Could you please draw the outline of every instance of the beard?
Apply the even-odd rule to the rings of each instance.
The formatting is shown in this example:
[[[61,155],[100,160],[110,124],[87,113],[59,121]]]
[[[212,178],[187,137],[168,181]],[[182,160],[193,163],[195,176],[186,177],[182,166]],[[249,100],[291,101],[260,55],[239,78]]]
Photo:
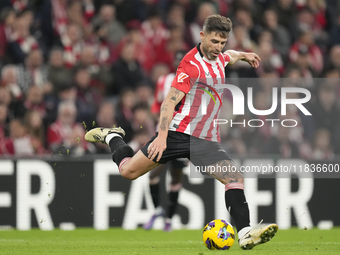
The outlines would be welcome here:
[[[213,61],[217,60],[217,57],[212,54],[212,52],[209,52],[208,48],[203,44],[202,47],[202,49],[204,53],[208,60]]]

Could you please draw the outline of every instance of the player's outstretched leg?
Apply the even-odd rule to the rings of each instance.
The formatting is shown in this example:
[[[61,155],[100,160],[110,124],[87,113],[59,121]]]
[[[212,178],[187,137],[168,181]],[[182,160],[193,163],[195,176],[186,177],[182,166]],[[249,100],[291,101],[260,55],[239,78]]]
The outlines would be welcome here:
[[[92,142],[101,142],[105,144],[109,145],[112,153],[112,159],[118,166],[119,171],[122,176],[127,179],[133,180],[143,175],[160,164],[149,159],[139,150],[135,155],[133,149],[124,142],[123,137],[125,136],[125,132],[122,128],[118,127],[114,127],[112,128],[95,128],[89,131],[85,135],[85,140]]]
[[[118,127],[108,128],[103,128],[99,127],[101,128],[96,128],[92,129],[85,134],[85,140],[92,142],[101,142],[110,146],[112,154],[112,159],[118,166],[120,173],[123,165],[127,163],[133,156],[134,152],[131,147],[126,144],[123,140],[124,135],[125,137],[125,132],[122,128]]]

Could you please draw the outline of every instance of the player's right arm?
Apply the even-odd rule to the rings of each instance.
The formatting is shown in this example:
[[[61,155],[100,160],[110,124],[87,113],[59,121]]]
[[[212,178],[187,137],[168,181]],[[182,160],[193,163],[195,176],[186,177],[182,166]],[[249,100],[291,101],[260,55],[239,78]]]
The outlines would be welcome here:
[[[185,95],[185,93],[175,87],[171,87],[166,97],[161,106],[160,112],[159,129],[157,138],[151,143],[148,149],[148,158],[152,160],[158,155],[157,160],[158,161],[161,159],[163,152],[166,148],[166,139],[167,139],[170,122],[172,121],[174,111],[176,106],[182,99]]]
[[[172,82],[171,87],[166,97],[161,106],[160,112],[159,127],[158,135],[156,139],[149,145],[148,152],[148,158],[152,160],[157,157],[156,161],[160,160],[164,151],[166,148],[166,143],[168,134],[169,126],[173,118],[174,111],[176,106],[190,90],[193,84],[193,79],[189,78],[198,78],[199,74],[198,67],[194,66],[184,58],[181,62],[176,72],[176,76]]]

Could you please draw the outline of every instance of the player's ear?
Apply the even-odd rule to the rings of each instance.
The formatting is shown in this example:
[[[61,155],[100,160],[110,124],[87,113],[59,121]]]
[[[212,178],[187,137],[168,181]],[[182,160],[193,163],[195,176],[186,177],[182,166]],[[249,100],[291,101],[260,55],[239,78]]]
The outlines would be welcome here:
[[[201,41],[203,41],[205,37],[205,34],[202,30],[200,33]]]

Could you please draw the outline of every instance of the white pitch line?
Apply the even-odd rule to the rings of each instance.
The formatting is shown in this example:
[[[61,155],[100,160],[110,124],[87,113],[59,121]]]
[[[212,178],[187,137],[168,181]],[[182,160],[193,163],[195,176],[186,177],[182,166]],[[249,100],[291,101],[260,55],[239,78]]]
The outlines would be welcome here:
[[[25,240],[23,239],[0,239],[0,242],[25,242]]]

